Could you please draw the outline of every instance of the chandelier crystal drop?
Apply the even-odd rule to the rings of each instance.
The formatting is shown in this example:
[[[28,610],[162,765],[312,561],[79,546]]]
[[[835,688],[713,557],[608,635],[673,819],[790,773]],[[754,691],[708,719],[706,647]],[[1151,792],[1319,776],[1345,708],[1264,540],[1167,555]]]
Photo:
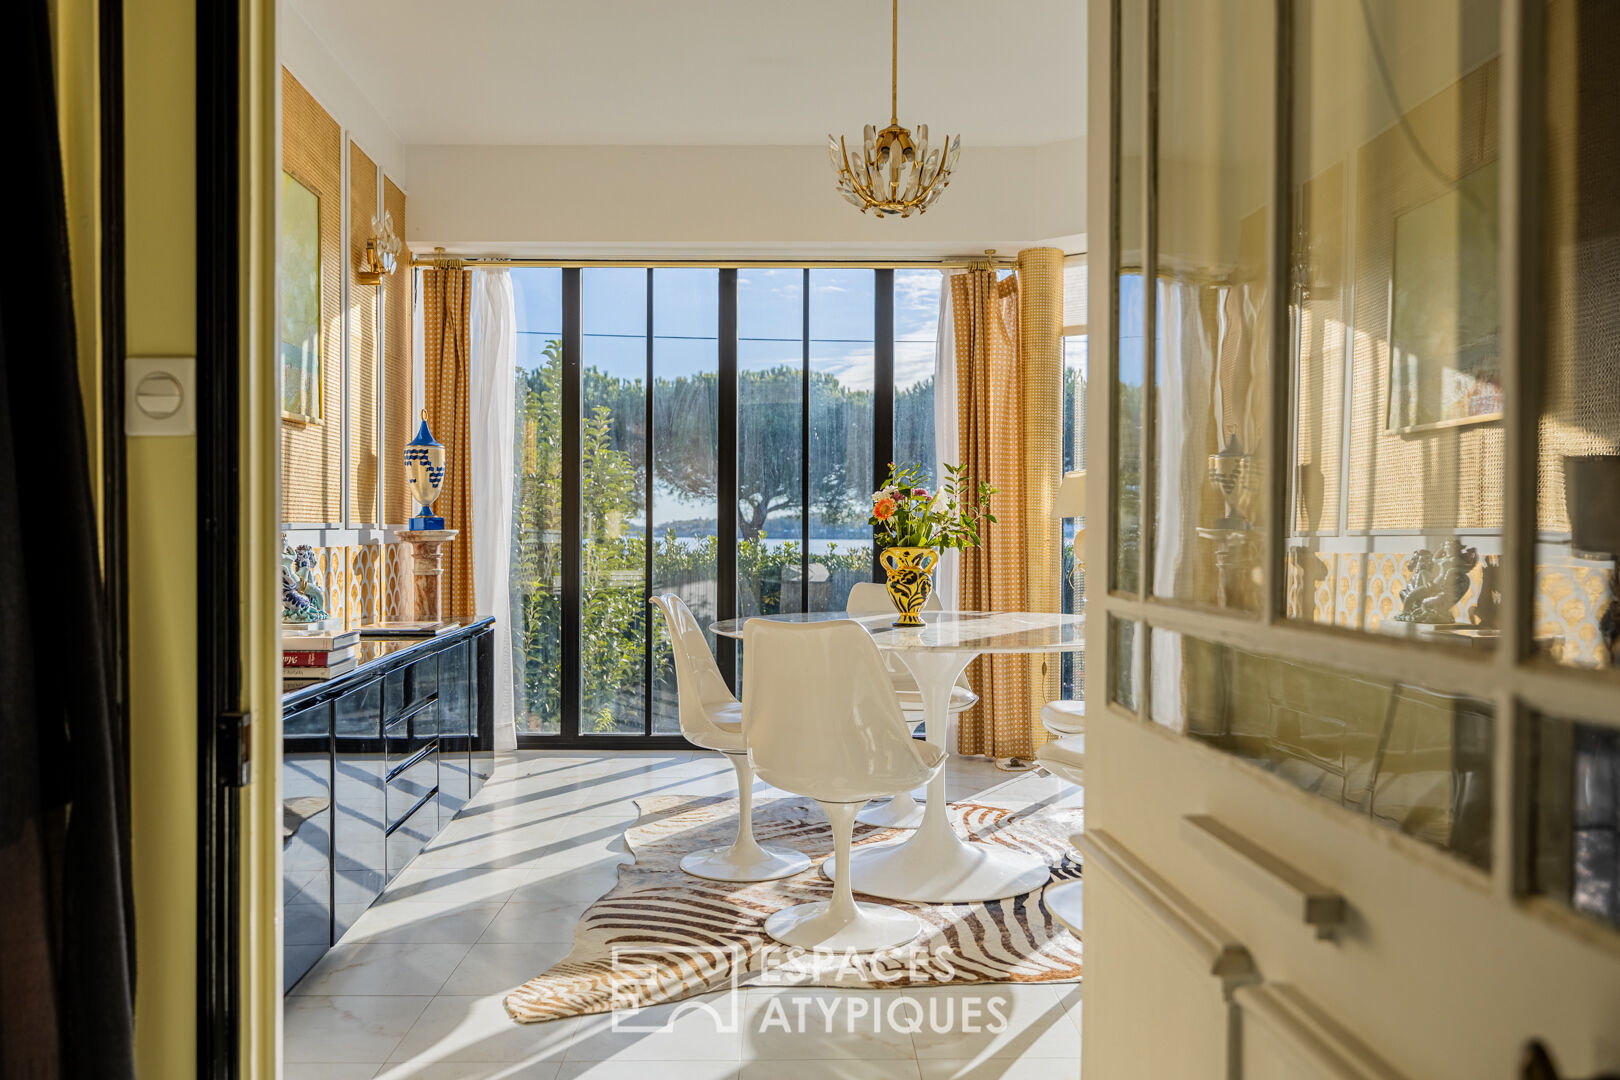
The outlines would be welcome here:
[[[864,213],[873,209],[878,216],[922,214],[937,201],[949,182],[961,151],[960,136],[944,138],[939,145],[930,148],[927,124],[919,124],[915,135],[897,122],[897,56],[898,0],[892,0],[891,47],[891,119],[888,127],[878,130],[871,124],[865,125],[862,141],[852,155],[843,138],[828,137],[828,152],[841,195]]]

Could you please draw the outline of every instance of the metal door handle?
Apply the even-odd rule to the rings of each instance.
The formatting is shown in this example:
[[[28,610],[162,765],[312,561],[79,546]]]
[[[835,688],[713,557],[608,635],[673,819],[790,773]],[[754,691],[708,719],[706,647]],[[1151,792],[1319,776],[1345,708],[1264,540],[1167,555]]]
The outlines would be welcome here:
[[[1574,1078],[1565,1078],[1558,1070],[1548,1050],[1540,1040],[1533,1040],[1525,1045],[1521,1061],[1520,1076],[1521,1080],[1574,1080]],[[1613,1072],[1606,1072],[1592,1078],[1592,1080],[1620,1080]]]

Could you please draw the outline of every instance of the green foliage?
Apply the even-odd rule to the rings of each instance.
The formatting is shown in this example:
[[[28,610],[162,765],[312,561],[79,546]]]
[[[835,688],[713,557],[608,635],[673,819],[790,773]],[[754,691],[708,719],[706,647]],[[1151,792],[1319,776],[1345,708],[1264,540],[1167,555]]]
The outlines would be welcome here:
[[[646,538],[626,532],[625,521],[638,515],[640,494],[645,488],[645,454],[626,449],[644,445],[645,385],[586,368],[581,394],[590,405],[581,422],[581,578],[580,670],[582,730],[641,731],[646,634],[652,629],[655,684],[674,682],[667,638],[644,601]],[[517,373],[514,513],[512,542],[513,646],[521,726],[538,732],[559,730],[562,591],[562,358],[560,341],[545,345],[541,367]],[[801,511],[798,446],[803,374],[795,367],[742,373],[740,395],[747,419],[740,448],[737,567],[744,611],[779,612],[784,570],[800,566],[800,544],[768,545],[764,529],[771,515]],[[663,489],[693,501],[714,501],[718,495],[715,465],[718,381],[711,373],[654,382],[653,401],[658,447],[653,480]],[[830,525],[851,517],[858,497],[848,490],[847,444],[861,445],[859,424],[870,446],[871,393],[845,390],[830,374],[812,377],[812,428],[840,436],[826,446],[814,445],[811,459],[826,469],[813,482],[810,510]],[[662,591],[712,582],[718,563],[717,537],[682,540],[668,534],[654,541],[655,580]],[[871,556],[865,545],[814,556],[840,582],[870,578]]]
[[[990,498],[998,489],[980,481],[976,500],[962,490],[967,485],[966,466],[945,463],[943,467],[947,477],[937,493],[929,494],[916,465],[890,466],[890,474],[881,488],[873,494],[873,511],[868,523],[874,527],[876,543],[884,547],[913,547],[934,549],[974,547],[980,542],[977,523],[981,520],[994,524],[997,519],[988,511]]]

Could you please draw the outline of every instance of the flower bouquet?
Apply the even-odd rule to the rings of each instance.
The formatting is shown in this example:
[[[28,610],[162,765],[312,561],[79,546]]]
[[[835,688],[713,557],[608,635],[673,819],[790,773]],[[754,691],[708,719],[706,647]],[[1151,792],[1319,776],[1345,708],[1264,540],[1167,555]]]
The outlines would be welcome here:
[[[900,614],[893,626],[922,626],[920,613],[932,592],[932,571],[941,549],[974,547],[980,543],[979,522],[995,523],[997,519],[989,511],[990,498],[997,489],[981,481],[975,494],[967,491],[966,466],[944,465],[945,481],[932,495],[923,485],[916,465],[897,468],[891,463],[889,475],[882,488],[872,494],[873,508],[869,522],[874,528],[875,540],[884,548],[879,558],[887,573],[887,589]]]

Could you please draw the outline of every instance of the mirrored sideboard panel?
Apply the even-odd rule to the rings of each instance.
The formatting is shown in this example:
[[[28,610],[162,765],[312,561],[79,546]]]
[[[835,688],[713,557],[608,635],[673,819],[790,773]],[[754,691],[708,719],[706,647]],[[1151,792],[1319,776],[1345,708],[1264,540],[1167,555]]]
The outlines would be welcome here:
[[[290,990],[347,931],[398,874],[473,797],[494,770],[492,695],[487,684],[492,674],[493,619],[481,619],[432,639],[361,642],[361,663],[344,676],[288,691],[283,697],[284,989]]]

